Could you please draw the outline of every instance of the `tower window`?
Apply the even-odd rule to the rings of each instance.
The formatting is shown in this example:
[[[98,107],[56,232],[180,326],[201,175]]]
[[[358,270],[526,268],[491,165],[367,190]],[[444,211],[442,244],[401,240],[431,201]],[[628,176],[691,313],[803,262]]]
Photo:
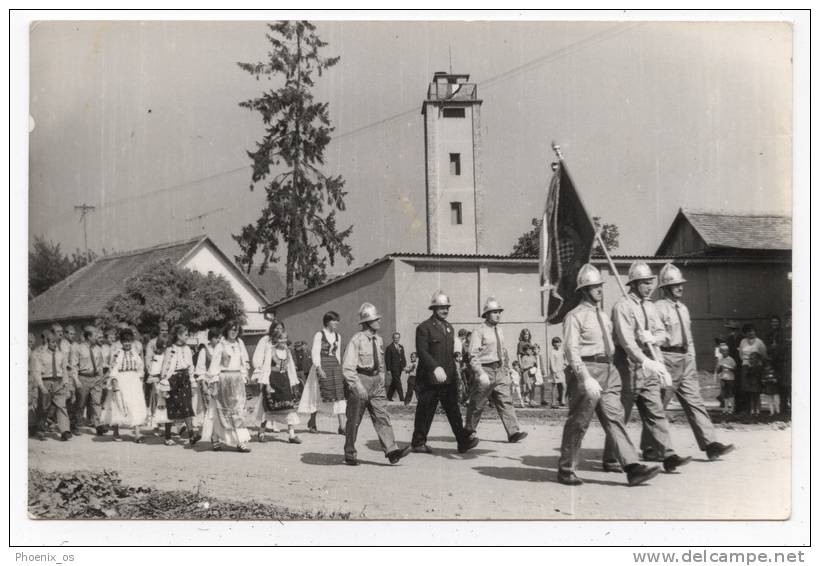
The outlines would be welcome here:
[[[460,153],[449,153],[450,167],[450,174],[458,176],[461,175],[461,170]]]
[[[451,214],[451,224],[456,225],[462,225],[462,202],[450,202]]]
[[[465,118],[465,108],[443,108],[442,113],[443,118]]]

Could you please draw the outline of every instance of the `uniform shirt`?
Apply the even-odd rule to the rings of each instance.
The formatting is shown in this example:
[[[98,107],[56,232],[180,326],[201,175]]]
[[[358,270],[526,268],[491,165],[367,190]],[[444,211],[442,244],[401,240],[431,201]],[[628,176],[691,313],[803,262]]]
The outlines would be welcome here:
[[[631,291],[627,297],[622,298],[614,304],[612,311],[612,321],[618,346],[624,350],[631,361],[637,364],[642,364],[648,357],[643,351],[647,346],[639,339],[639,331],[646,329],[662,344],[665,339],[665,331],[654,303],[648,300],[643,301]],[[647,313],[644,318],[644,309]]]
[[[180,345],[174,344],[165,349],[163,362],[162,377],[166,379],[172,375],[177,371],[184,370],[188,370],[190,375],[193,376],[195,368],[194,369],[192,354],[190,347],[186,344]]]
[[[385,369],[382,338],[377,334],[374,335],[364,331],[360,331],[352,337],[346,348],[342,364],[342,371],[345,379],[349,382],[358,382],[358,376],[357,367],[366,368],[374,368],[373,351],[373,342],[375,341],[378,360],[378,372],[384,378]]]
[[[92,346],[85,342],[80,344],[72,350],[71,365],[74,370],[80,375],[90,375],[101,374],[105,366],[102,348],[96,344]]]
[[[567,363],[578,376],[584,365],[581,357],[607,354],[607,348],[611,356],[614,349],[612,334],[612,322],[607,314],[593,303],[584,300],[566,315],[563,325],[563,340]],[[599,314],[603,323],[605,332],[602,332]]]
[[[687,352],[693,356],[695,353],[691,329],[691,321],[690,314],[686,305],[679,301],[675,301],[669,298],[664,298],[654,303],[661,321],[665,329],[665,336],[659,345],[673,347],[682,347],[684,343],[684,331],[687,345]],[[680,313],[680,319],[678,316],[678,309]],[[683,322],[683,326],[681,326],[681,318]]]
[[[498,352],[504,350],[504,339],[502,330],[500,325],[492,326],[486,321],[472,331],[470,341],[470,363],[472,368],[476,375],[483,373],[482,365],[498,362],[502,362],[505,360],[499,358]],[[502,344],[497,344],[496,335],[496,328],[498,333],[498,338]]]
[[[44,379],[67,379],[69,375],[68,364],[68,357],[59,349],[55,349],[53,352],[47,348],[43,350],[35,350],[34,355],[34,364],[35,382]]]

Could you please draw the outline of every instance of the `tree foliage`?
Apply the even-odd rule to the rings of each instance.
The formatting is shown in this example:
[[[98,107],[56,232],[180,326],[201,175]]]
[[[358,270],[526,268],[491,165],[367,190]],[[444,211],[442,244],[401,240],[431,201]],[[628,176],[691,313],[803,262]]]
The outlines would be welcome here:
[[[40,294],[75,271],[93,261],[97,256],[96,252],[90,251],[83,252],[76,250],[70,256],[62,251],[60,244],[45,240],[43,236],[35,236],[32,248],[29,252],[29,291],[32,297]]]
[[[514,257],[538,257],[539,253],[539,238],[540,220],[534,217],[531,222],[533,227],[519,237],[511,255]],[[592,218],[594,228],[601,231],[601,236],[610,252],[616,250],[619,245],[619,230],[617,225],[609,223],[601,224],[601,217],[596,216]],[[591,252],[592,257],[604,257],[604,252],[596,238]]]
[[[315,25],[305,21],[282,21],[268,26],[270,33],[266,34],[271,47],[267,62],[237,64],[259,81],[262,77],[284,81],[279,88],[264,91],[259,97],[242,102],[240,106],[260,113],[265,127],[265,135],[248,154],[252,161],[252,191],[256,183],[264,181],[266,204],[257,222],[244,226],[234,238],[242,251],[235,260],[250,273],[257,255],[261,255],[260,274],[271,264],[278,262],[281,248],[286,248],[285,274],[287,297],[295,292],[294,280],[300,280],[309,288],[325,282],[328,263],[333,266],[338,256],[350,263],[353,258],[350,245],[346,242],[352,231],[352,226],[342,230],[337,227],[336,212],[345,210],[342,176],[328,176],[319,169],[324,163],[324,153],[334,129],[330,124],[327,103],[316,102],[311,91],[314,86],[314,75],[336,64],[340,57],[323,58],[319,51],[327,45],[315,34]]]
[[[105,307],[101,323],[108,325],[118,322],[125,322],[135,325],[141,333],[151,333],[162,319],[171,324],[185,324],[190,330],[195,331],[222,324],[231,318],[245,323],[241,300],[224,276],[211,274],[205,275],[178,266],[168,258],[154,263],[126,281],[124,291],[112,299]]]

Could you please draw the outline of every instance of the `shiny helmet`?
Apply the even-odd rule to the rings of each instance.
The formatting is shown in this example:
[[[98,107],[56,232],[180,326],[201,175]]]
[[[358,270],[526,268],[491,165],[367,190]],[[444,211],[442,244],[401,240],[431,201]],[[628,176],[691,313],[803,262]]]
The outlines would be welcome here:
[[[443,292],[442,290],[438,290],[432,295],[429,308],[431,310],[438,307],[450,307],[451,303],[448,295]]]
[[[655,279],[651,269],[647,263],[643,261],[637,260],[629,267],[627,284],[629,284],[638,281],[650,279]]]
[[[492,297],[488,297],[485,302],[483,307],[481,316],[484,317],[490,312],[499,311],[499,312],[504,310],[496,299]]]
[[[577,291],[584,287],[593,286],[603,284],[603,279],[599,270],[594,266],[588,263],[582,266],[577,274],[576,283],[576,291]]]
[[[659,281],[658,286],[660,287],[671,286],[681,284],[687,281],[683,276],[681,271],[675,266],[670,263],[666,263],[662,268],[659,275]]]
[[[359,323],[361,324],[377,320],[382,318],[373,304],[365,302],[361,306],[359,310]]]

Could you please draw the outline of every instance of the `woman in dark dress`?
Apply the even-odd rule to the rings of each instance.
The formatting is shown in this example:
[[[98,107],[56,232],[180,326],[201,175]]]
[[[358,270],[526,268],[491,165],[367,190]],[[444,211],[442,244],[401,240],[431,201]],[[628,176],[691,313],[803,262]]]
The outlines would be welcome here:
[[[315,334],[311,350],[311,357],[312,365],[299,406],[298,413],[311,414],[308,426],[309,432],[315,433],[319,431],[316,425],[316,415],[321,403],[331,404],[333,414],[337,416],[338,422],[338,434],[344,435],[346,423],[345,415],[347,406],[345,395],[345,383],[341,367],[341,338],[338,332],[340,317],[335,311],[328,311],[323,318],[323,328]]]

